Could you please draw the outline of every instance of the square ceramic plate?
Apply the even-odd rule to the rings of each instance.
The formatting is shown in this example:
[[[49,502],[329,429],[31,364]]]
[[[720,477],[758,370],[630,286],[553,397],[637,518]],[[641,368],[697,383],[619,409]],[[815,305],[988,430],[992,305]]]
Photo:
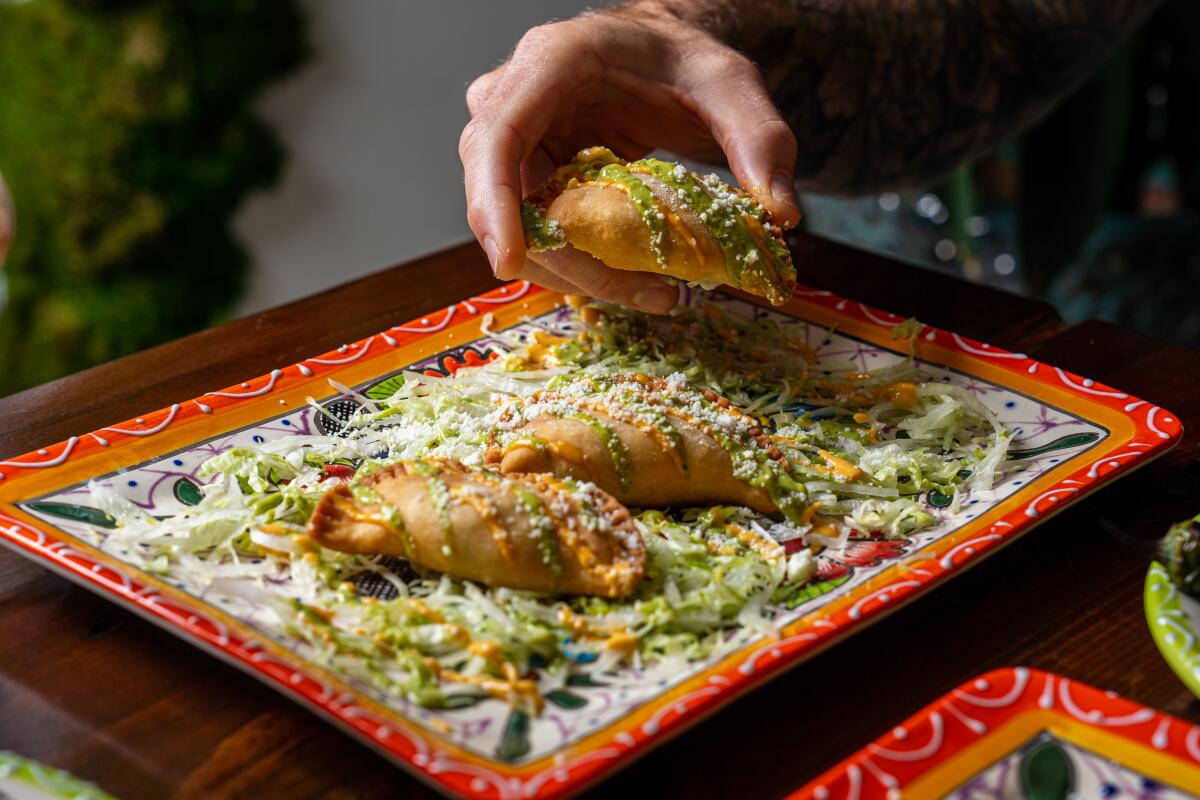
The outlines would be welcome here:
[[[1182,800],[1195,797],[1200,787],[1200,727],[1117,696],[1049,673],[1023,668],[1000,669],[963,684],[791,795],[788,800],[898,800],[902,797],[1007,800],[1060,797]]]
[[[578,324],[558,296],[524,283],[515,283],[264,376],[0,463],[0,541],[132,609],[245,670],[355,734],[443,790],[476,797],[551,797],[577,791],[747,690],[945,580],[1105,482],[1158,456],[1176,442],[1182,428],[1174,415],[1122,392],[953,333],[925,327],[917,340],[917,356],[933,378],[962,385],[991,407],[1016,434],[1011,456],[1020,467],[992,491],[970,493],[953,514],[943,494],[924,498],[940,522],[932,529],[904,541],[852,540],[840,554],[823,554],[809,595],[779,617],[781,637],[752,640],[738,650],[681,671],[646,669],[582,676],[564,689],[547,693],[548,709],[534,720],[492,699],[454,710],[423,709],[318,666],[286,631],[232,591],[149,575],[106,552],[105,535],[113,521],[92,506],[86,483],[93,480],[113,488],[152,514],[162,514],[199,499],[197,469],[205,459],[232,446],[322,427],[326,417],[305,404],[310,395],[344,414],[354,401],[331,388],[330,380],[387,398],[387,382],[405,367],[443,376],[491,357],[500,341],[480,330],[484,318],[508,336],[527,337],[539,329],[570,335]],[[708,297],[734,314],[773,317],[809,343],[819,357],[875,368],[896,362],[907,345],[889,333],[901,318],[824,292],[801,288],[783,310],[768,310],[739,297],[717,294]]]

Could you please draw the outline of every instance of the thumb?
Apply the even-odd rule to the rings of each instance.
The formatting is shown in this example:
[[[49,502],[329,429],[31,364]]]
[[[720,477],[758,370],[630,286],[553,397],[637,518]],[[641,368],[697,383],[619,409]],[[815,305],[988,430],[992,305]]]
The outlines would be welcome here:
[[[760,73],[747,58],[727,50],[715,56],[712,69],[701,71],[691,87],[691,95],[712,130],[741,186],[747,189],[771,214],[775,222],[787,229],[800,222],[800,210],[794,186],[794,173],[797,151],[796,139],[770,98]]]
[[[736,136],[725,150],[731,169],[737,177],[740,185],[748,190],[769,212],[774,222],[785,228],[792,228],[799,222],[801,214],[795,188],[794,174],[796,153],[796,141],[790,128],[780,118],[762,120],[751,129]]]

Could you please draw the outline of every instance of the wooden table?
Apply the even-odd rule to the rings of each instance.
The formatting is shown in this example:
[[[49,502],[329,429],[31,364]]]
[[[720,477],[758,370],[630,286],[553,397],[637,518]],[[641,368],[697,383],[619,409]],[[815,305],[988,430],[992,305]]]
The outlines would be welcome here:
[[[797,786],[960,682],[993,666],[1022,665],[1048,668],[1200,723],[1200,705],[1160,658],[1147,630],[1142,611],[1143,558],[1096,527],[1102,514],[1147,538],[1198,510],[1200,477],[1200,353],[1096,322],[1065,327],[1047,305],[806,237],[795,244],[802,281],[1032,356],[1121,388],[1173,411],[1194,429],[1172,453],[1065,512],[943,587],[740,700],[592,790],[591,796],[776,797]],[[126,799],[170,796],[361,797],[428,796],[430,790],[367,749],[250,678],[121,609],[6,551],[0,553],[0,746],[66,769]],[[448,304],[494,283],[478,248],[466,245],[0,400],[0,455],[7,457],[258,375]]]

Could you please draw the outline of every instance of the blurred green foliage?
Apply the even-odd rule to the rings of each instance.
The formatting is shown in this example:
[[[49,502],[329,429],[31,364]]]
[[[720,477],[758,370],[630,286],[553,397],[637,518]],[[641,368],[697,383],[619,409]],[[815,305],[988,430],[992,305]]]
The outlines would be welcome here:
[[[243,288],[248,258],[230,230],[230,219],[248,192],[277,180],[284,156],[275,136],[254,116],[250,104],[262,89],[298,66],[308,56],[304,20],[294,0],[89,0],[0,1],[0,168],[14,196],[18,229],[5,269],[6,297],[0,316],[0,394],[6,394],[208,326],[227,314]]]

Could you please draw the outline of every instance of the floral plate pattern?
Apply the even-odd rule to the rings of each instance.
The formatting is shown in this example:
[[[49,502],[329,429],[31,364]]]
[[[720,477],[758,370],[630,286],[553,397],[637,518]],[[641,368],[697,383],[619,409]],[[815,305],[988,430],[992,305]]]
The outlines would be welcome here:
[[[1107,692],[1048,673],[1020,667],[995,670],[965,683],[790,795],[788,800],[899,800],[903,798],[947,797],[962,800],[1024,800],[1028,797],[1127,798],[1134,800],[1178,800],[1195,797],[1200,788],[1200,727]]]
[[[908,540],[857,539],[839,553],[822,556],[816,581],[779,616],[780,637],[748,639],[735,651],[680,671],[646,669],[580,676],[571,684],[546,693],[549,709],[535,720],[490,700],[451,710],[424,709],[386,696],[315,664],[285,632],[274,628],[234,593],[148,575],[104,551],[104,538],[113,521],[89,505],[88,480],[104,483],[154,514],[199,499],[199,463],[231,446],[328,426],[328,416],[314,413],[304,399],[315,396],[335,416],[354,401],[329,387],[329,380],[388,397],[387,383],[405,367],[443,376],[493,357],[501,341],[480,327],[520,338],[541,330],[570,335],[576,323],[558,297],[525,283],[515,283],[264,376],[0,463],[0,540],[241,667],[367,741],[442,790],[477,797],[550,797],[578,790],[783,668],[794,664],[973,563],[1102,483],[1149,461],[1177,442],[1182,427],[1175,415],[1129,395],[1016,354],[932,328],[921,329],[916,356],[936,379],[954,382],[974,393],[1017,433],[1010,458],[1023,466],[992,491],[967,494],[957,512],[936,492],[924,499],[941,524]],[[775,318],[806,339],[821,358],[854,361],[867,370],[903,357],[889,331],[903,319],[821,291],[802,288],[782,311],[767,310],[734,295],[711,295],[731,313]]]

